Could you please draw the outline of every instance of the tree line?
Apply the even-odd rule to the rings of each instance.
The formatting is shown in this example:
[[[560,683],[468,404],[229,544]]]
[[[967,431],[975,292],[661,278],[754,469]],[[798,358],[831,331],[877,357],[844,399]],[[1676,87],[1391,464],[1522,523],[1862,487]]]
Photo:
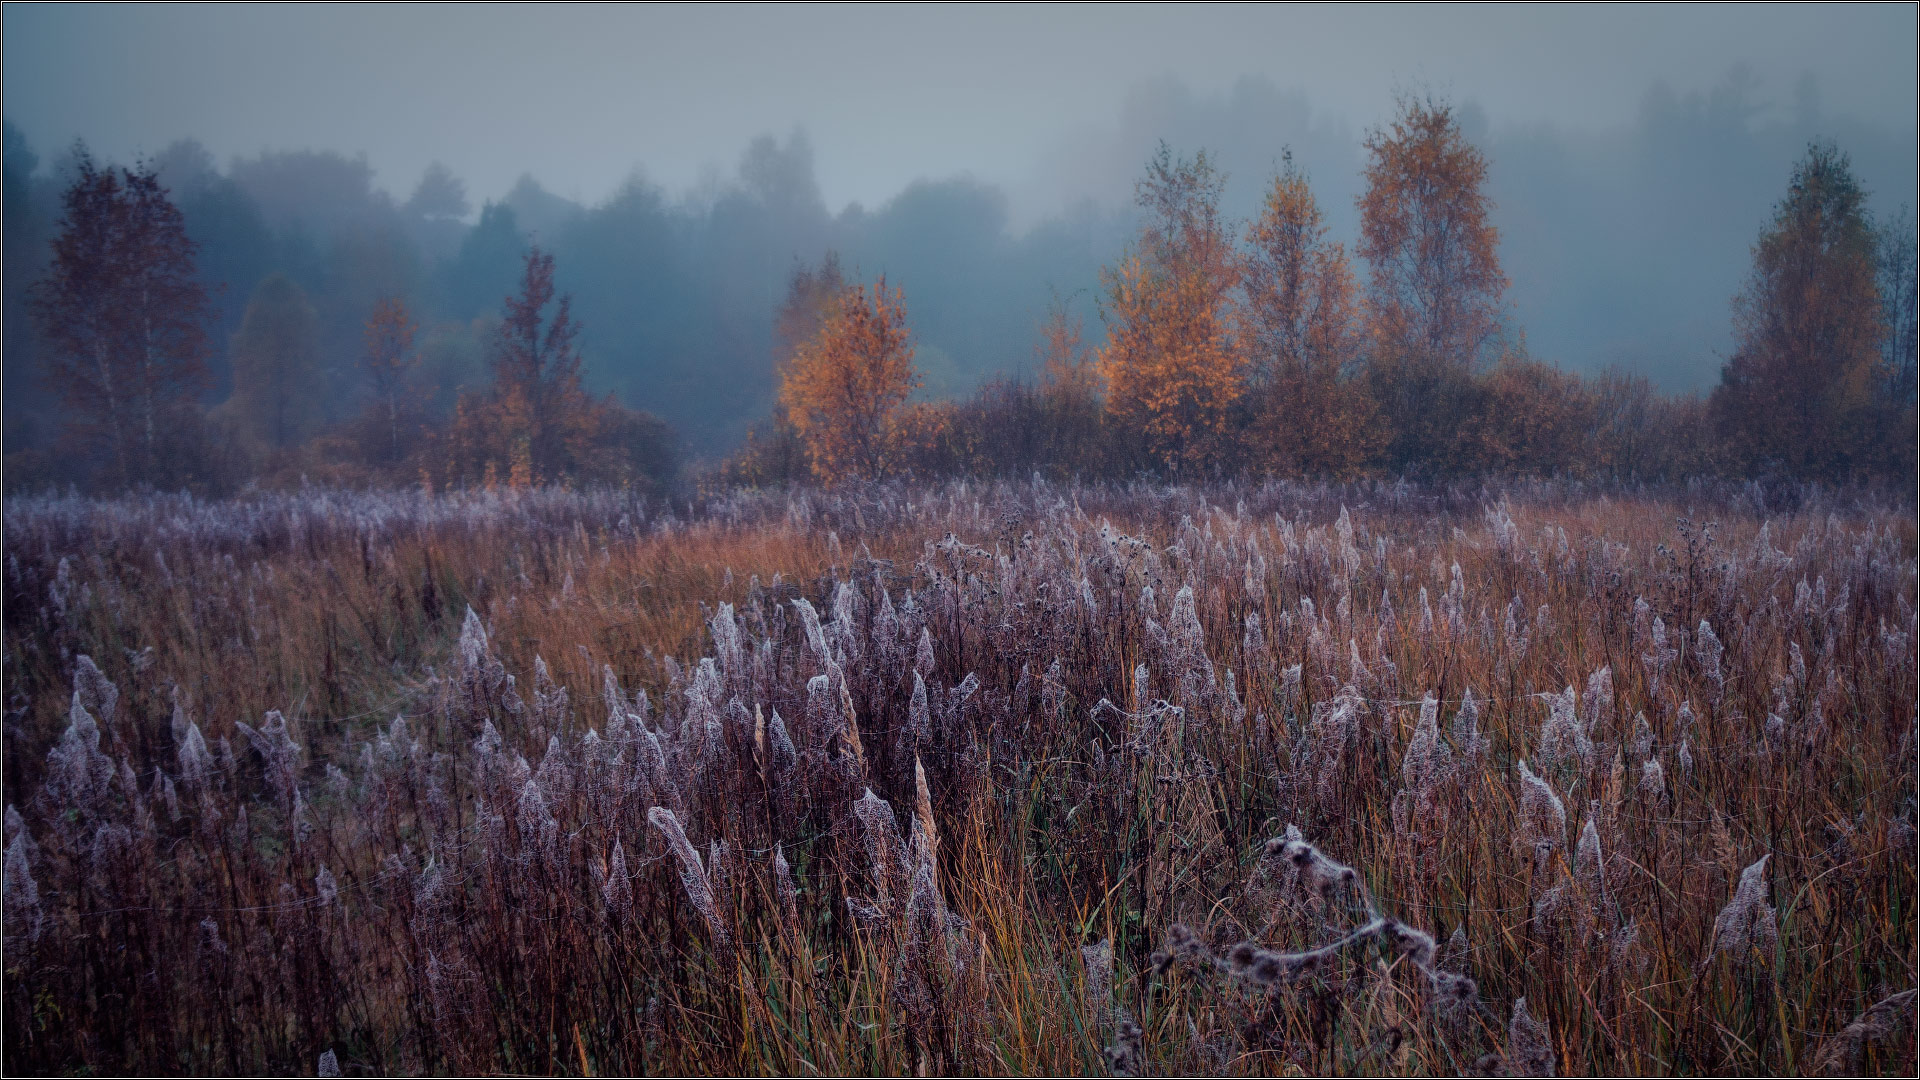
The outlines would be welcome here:
[[[231,396],[205,412],[197,402],[208,383],[206,323],[213,299],[195,271],[196,245],[149,161],[118,168],[101,166],[77,151],[47,274],[29,290],[29,311],[49,349],[44,379],[64,409],[66,446],[96,459],[96,478],[103,486],[184,486],[295,473],[307,478],[403,482],[416,477],[428,487],[472,483],[524,485],[573,479],[658,485],[673,472],[669,434],[656,418],[585,390],[570,297],[556,294],[553,256],[536,247],[524,254],[522,278],[489,330],[490,381],[459,395],[450,418],[436,418],[410,390],[417,328],[401,296],[379,298],[366,317],[361,365],[370,391],[361,413],[319,433],[307,427],[311,400],[322,392],[313,306],[286,274],[270,274],[256,289],[234,341]]]
[[[1184,159],[1162,144],[1136,186],[1141,229],[1121,261],[1103,270],[1097,304],[1105,340],[1088,343],[1084,317],[1057,298],[1037,337],[1038,380],[994,382],[966,401],[912,401],[918,382],[904,298],[897,289],[849,281],[836,257],[795,274],[778,321],[782,331],[778,406],[720,474],[730,483],[837,482],[889,474],[1215,477],[1228,474],[1347,477],[1384,474],[1447,477],[1499,472],[1652,479],[1712,472],[1909,483],[1915,472],[1915,225],[1905,209],[1877,227],[1846,155],[1830,143],[1810,144],[1753,250],[1751,276],[1734,302],[1736,347],[1709,395],[1662,396],[1644,378],[1612,373],[1586,379],[1533,358],[1508,306],[1487,188],[1488,164],[1447,102],[1407,95],[1390,123],[1368,135],[1356,262],[1329,232],[1306,173],[1285,157],[1254,220],[1233,224],[1219,210],[1225,179],[1205,151]]]
[[[883,475],[1456,476],[1500,471],[1661,478],[1712,471],[1851,479],[1913,475],[1914,228],[1906,211],[1876,224],[1846,155],[1828,143],[1810,146],[1754,250],[1751,277],[1735,303],[1736,348],[1709,396],[1662,396],[1643,377],[1580,377],[1533,358],[1507,302],[1486,161],[1447,102],[1407,97],[1390,123],[1368,134],[1354,254],[1332,235],[1307,173],[1284,155],[1252,220],[1236,223],[1221,210],[1226,178],[1207,152],[1180,158],[1163,144],[1137,184],[1138,233],[1089,288],[1055,295],[1034,335],[1032,377],[995,380],[962,397],[921,335],[929,306],[942,341],[962,332],[923,287],[912,327],[899,285],[851,280],[837,255],[793,271],[782,304],[766,298],[773,411],[712,476],[730,483],[830,482]],[[676,478],[676,436],[655,416],[591,391],[578,324],[551,251],[529,246],[512,206],[489,204],[468,229],[464,189],[443,169],[431,170],[396,218],[450,252],[426,296],[404,273],[332,271],[324,297],[301,283],[299,229],[281,235],[283,269],[262,275],[224,342],[211,330],[231,304],[199,260],[236,249],[207,235],[206,201],[229,197],[181,149],[126,169],[100,166],[76,146],[44,263],[21,311],[9,286],[8,354],[21,353],[21,322],[34,332],[32,383],[10,361],[8,393],[55,395],[60,441],[7,447],[8,489],[80,478],[99,485],[230,487],[250,480],[452,484],[605,481],[665,486]],[[786,201],[820,208],[803,144],[761,141],[741,166],[762,211]],[[756,392],[720,369],[680,380],[666,372],[625,394],[643,404],[706,394],[745,428]],[[354,189],[322,155],[235,164],[234,173],[268,194],[306,184]],[[8,132],[9,279],[35,220],[19,210],[17,133]],[[567,214],[523,183],[514,205],[562,235],[596,268],[587,233],[566,233]],[[343,227],[328,257],[382,264],[380,235]],[[453,296],[495,298],[450,340],[444,313]],[[604,210],[645,222],[644,191]],[[165,179],[197,176],[186,214]],[[600,292],[637,283],[600,274],[572,280]],[[422,335],[422,307],[442,316]]]
[[[930,393],[965,394],[1007,357],[1024,357],[1033,318],[1027,302],[1052,281],[1075,287],[1093,282],[1101,256],[1125,235],[1120,216],[1087,208],[1010,233],[1005,198],[991,186],[965,179],[916,182],[880,207],[829,210],[815,182],[813,156],[804,135],[751,140],[732,174],[673,198],[637,173],[598,204],[566,200],[525,176],[503,197],[479,206],[449,169],[434,165],[397,200],[378,188],[367,160],[321,151],[266,152],[217,165],[205,147],[183,139],[146,160],[194,245],[194,276],[207,290],[205,373],[192,397],[219,450],[170,474],[214,490],[258,473],[272,481],[322,473],[385,479],[332,454],[287,452],[342,435],[379,394],[361,363],[365,322],[380,301],[399,297],[416,327],[416,355],[401,392],[438,425],[450,420],[462,394],[483,391],[491,375],[490,343],[506,294],[519,286],[525,253],[534,243],[555,257],[555,288],[572,296],[586,389],[646,410],[670,424],[676,456],[710,460],[731,450],[773,400],[772,317],[791,269],[831,248],[902,275],[917,288],[916,323]],[[44,377],[53,350],[29,310],[30,285],[48,275],[67,190],[77,178],[83,147],[40,158],[8,122],[4,164],[4,445],[8,485],[112,484],[105,457],[64,431],[64,409]],[[267,433],[234,396],[249,364],[274,341],[306,366],[280,426]]]

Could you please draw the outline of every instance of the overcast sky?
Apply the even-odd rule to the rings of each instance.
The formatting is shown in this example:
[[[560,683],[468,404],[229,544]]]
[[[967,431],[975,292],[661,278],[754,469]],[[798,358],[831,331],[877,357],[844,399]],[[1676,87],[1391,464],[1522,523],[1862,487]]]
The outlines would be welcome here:
[[[194,7],[14,6],[4,8],[4,112],[44,154],[79,135],[111,159],[195,136],[222,161],[271,149],[332,149],[367,155],[381,185],[403,199],[430,160],[447,162],[478,200],[501,195],[528,170],[553,191],[592,203],[636,170],[676,192],[731,169],[749,137],[804,127],[811,135],[828,204],[879,203],[916,177],[967,173],[1008,187],[1022,216],[1050,213],[1074,194],[1040,175],[1059,145],[1114,124],[1130,86],[1173,78],[1199,94],[1219,94],[1249,75],[1304,94],[1330,123],[1356,130],[1385,118],[1397,87],[1431,88],[1483,109],[1489,123],[1600,130],[1627,123],[1651,87],[1662,82],[1682,94],[1712,87],[1741,62],[1779,89],[1812,75],[1826,112],[1905,131],[1915,124],[1915,8],[1907,4],[1849,8],[1621,8],[1051,9]]]

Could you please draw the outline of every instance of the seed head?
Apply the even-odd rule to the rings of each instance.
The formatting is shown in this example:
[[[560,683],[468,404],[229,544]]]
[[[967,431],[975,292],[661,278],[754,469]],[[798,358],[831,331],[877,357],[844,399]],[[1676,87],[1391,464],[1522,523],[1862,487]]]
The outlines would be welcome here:
[[[1565,810],[1560,798],[1547,783],[1529,769],[1525,760],[1521,759],[1518,763],[1522,784],[1520,807],[1519,834],[1522,841],[1538,850],[1550,850],[1564,844]]]
[[[648,811],[648,820],[667,840],[679,864],[680,876],[689,901],[703,918],[716,948],[724,950],[731,947],[731,937],[726,923],[715,902],[710,881],[697,851],[692,847],[674,813],[665,807],[655,806]]]
[[[1548,1077],[1554,1075],[1555,1057],[1550,1034],[1544,1026],[1532,1017],[1527,1008],[1525,997],[1515,999],[1509,1030],[1508,1061],[1519,1075],[1531,1077]]]
[[[1715,919],[1711,957],[1725,952],[1743,967],[1757,956],[1761,962],[1770,964],[1778,942],[1777,916],[1767,897],[1766,866],[1771,856],[1770,852],[1743,870],[1733,896]]]

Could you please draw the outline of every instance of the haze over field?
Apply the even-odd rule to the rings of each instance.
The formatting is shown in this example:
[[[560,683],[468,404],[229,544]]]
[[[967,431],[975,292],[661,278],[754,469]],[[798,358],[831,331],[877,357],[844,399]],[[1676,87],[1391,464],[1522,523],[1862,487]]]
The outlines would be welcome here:
[[[1535,356],[1584,373],[1616,365],[1673,392],[1708,389],[1731,347],[1727,304],[1747,271],[1750,247],[1808,139],[1835,139],[1881,215],[1914,200],[1914,9],[1895,6],[1848,9],[1503,10],[586,10],[10,8],[5,18],[5,118],[53,178],[76,137],[107,161],[159,154],[180,197],[222,172],[258,205],[272,238],[233,256],[214,341],[214,370],[261,275],[284,270],[312,292],[330,351],[353,347],[363,315],[349,299],[396,282],[426,297],[424,325],[457,326],[496,308],[509,276],[468,248],[489,200],[514,207],[519,231],[558,250],[560,284],[576,294],[591,385],[664,417],[697,452],[724,453],[771,404],[770,321],[789,272],[834,247],[867,277],[883,271],[906,292],[931,396],[959,395],[990,374],[1023,372],[1049,295],[1089,291],[1132,234],[1132,185],[1159,138],[1184,155],[1207,148],[1228,175],[1222,210],[1251,216],[1284,147],[1310,176],[1335,238],[1353,242],[1365,131],[1389,119],[1396,91],[1436,91],[1457,104],[1466,134],[1486,152],[1510,316]],[[467,193],[387,250],[340,256],[340,222],[408,202],[431,163],[444,163]],[[32,428],[25,354],[9,330],[9,427]],[[262,155],[309,150],[345,154],[335,171]],[[178,154],[180,139],[198,140],[205,157]]]
[[[1914,8],[5,7],[0,220],[0,608],[7,706],[0,715],[0,1060],[19,1075],[1916,1075],[1916,773],[1920,301]]]
[[[1253,155],[1317,131],[1351,133],[1388,115],[1396,88],[1425,83],[1482,108],[1492,129],[1585,139],[1640,123],[1651,95],[1693,97],[1725,88],[1730,70],[1744,65],[1757,85],[1749,106],[1802,122],[1836,121],[1913,138],[1914,14],[1898,5],[1842,10],[1802,8],[1636,10],[1223,10],[513,9],[459,13],[402,6],[360,11],[186,7],[22,10],[8,12],[7,114],[36,138],[56,142],[80,133],[111,157],[198,137],[221,159],[281,148],[367,152],[381,185],[402,198],[431,161],[446,161],[480,197],[498,198],[529,170],[551,190],[587,204],[608,198],[636,167],[675,192],[729,170],[749,138],[805,126],[820,155],[820,186],[829,206],[882,204],[913,181],[969,173],[1009,190],[1023,222],[1087,195],[1122,204],[1154,137]],[[1259,105],[1220,108],[1220,102],[1287,96],[1311,108],[1311,120],[1268,108],[1275,131],[1254,130]],[[1186,96],[1237,116],[1238,131],[1181,113]],[[1103,137],[1124,144],[1116,162],[1065,154]],[[1268,82],[1284,95],[1237,88]]]

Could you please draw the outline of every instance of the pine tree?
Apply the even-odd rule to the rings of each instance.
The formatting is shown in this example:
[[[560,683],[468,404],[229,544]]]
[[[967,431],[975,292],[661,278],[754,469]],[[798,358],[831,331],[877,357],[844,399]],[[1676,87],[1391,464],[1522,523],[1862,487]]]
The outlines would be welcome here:
[[[503,316],[492,341],[492,383],[484,394],[462,394],[443,437],[447,480],[482,480],[490,487],[503,476],[515,488],[575,480],[650,485],[667,479],[675,467],[669,429],[654,416],[619,404],[611,394],[597,400],[584,389],[582,356],[576,342],[581,327],[571,316],[571,298],[556,292],[553,256],[536,247],[525,255],[519,291],[505,298]]]
[[[567,471],[592,409],[581,380],[582,359],[575,342],[580,326],[571,318],[571,297],[556,295],[553,256],[535,247],[527,254],[520,292],[506,297],[503,318],[494,338],[492,417],[498,424],[513,485],[527,486],[539,479],[552,479]],[[550,319],[545,313],[551,304],[554,309]]]

